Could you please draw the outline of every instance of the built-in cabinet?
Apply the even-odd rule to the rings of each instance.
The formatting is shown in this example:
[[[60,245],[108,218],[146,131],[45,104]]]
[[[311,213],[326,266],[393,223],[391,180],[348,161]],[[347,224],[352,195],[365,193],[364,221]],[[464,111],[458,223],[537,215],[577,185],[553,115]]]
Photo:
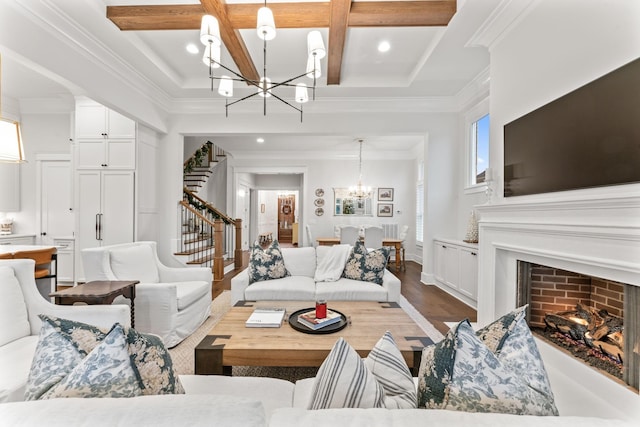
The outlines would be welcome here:
[[[0,235],[0,245],[35,245],[35,235],[30,235],[12,234],[10,235]]]
[[[460,241],[444,239],[434,239],[434,277],[437,285],[449,293],[475,308],[477,299],[478,251],[477,244],[470,244]]]
[[[136,163],[136,123],[122,115],[101,105],[83,103],[78,105],[76,109],[75,154],[74,162],[76,169],[135,169]]]
[[[56,270],[58,284],[68,285],[72,285],[74,282],[75,273],[74,268],[74,239],[66,239],[54,238],[53,243],[57,250],[56,251],[57,255]]]
[[[74,151],[74,200],[75,222],[75,277],[77,281],[84,281],[81,254],[82,249],[129,242],[134,241],[135,209],[136,137],[136,123],[118,113],[98,104],[83,101],[76,104]]]

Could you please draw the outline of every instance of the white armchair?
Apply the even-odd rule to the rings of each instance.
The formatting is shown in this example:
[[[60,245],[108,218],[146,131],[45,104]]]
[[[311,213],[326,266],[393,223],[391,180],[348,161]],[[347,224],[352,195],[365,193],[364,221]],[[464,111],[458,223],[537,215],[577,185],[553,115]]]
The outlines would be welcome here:
[[[43,298],[37,289],[34,276],[35,262],[30,259],[18,259],[14,260],[0,260],[0,322],[3,326],[0,330],[0,402],[19,401],[24,400],[24,392],[36,347],[41,326],[40,314],[82,322],[109,329],[115,322],[130,327],[130,312],[127,306],[92,305],[76,306],[55,305]]]
[[[137,280],[135,302],[135,328],[142,332],[155,334],[161,337],[167,347],[173,347],[190,335],[203,323],[210,314],[212,297],[212,270],[206,267],[182,268],[167,267],[160,262],[157,256],[156,242],[140,242],[130,243],[84,249],[81,253],[86,281],[105,280]],[[126,299],[119,297],[113,303],[128,303]]]

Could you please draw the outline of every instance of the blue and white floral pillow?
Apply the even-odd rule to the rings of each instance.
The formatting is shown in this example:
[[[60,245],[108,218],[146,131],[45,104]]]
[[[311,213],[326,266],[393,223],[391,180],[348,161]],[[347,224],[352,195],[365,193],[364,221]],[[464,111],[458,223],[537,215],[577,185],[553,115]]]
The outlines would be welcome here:
[[[278,241],[274,240],[267,248],[263,249],[259,243],[255,243],[251,251],[248,270],[250,284],[256,282],[277,279],[290,276],[290,272],[286,268],[280,247]]]
[[[37,400],[62,381],[101,344],[111,331],[80,322],[41,315],[42,325],[39,338],[28,379],[25,394],[25,400]],[[159,337],[141,333],[129,327],[122,327],[123,333],[126,344],[126,349],[135,379],[143,395],[166,394],[183,394],[184,390],[173,367],[172,361],[169,353]]]
[[[350,254],[347,260],[342,276],[349,279],[376,283],[380,285],[383,283],[383,278],[389,256],[389,248],[384,247],[368,252],[363,242],[357,241]]]
[[[524,318],[524,307],[505,316],[487,327],[475,333],[466,319],[451,329],[442,341],[423,350],[419,373],[418,396],[418,406],[423,408],[457,410],[469,412],[486,412],[537,415],[558,415],[553,396],[543,363],[532,335]]]

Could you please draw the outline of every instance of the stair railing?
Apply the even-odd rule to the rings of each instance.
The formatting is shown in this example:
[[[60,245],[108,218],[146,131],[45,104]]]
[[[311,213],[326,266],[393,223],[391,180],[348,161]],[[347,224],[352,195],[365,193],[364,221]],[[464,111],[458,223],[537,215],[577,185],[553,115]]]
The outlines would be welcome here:
[[[215,281],[223,280],[224,275],[224,261],[225,257],[234,259],[234,268],[239,270],[242,266],[242,243],[241,235],[242,219],[234,219],[223,213],[185,187],[183,193],[183,199],[179,204],[181,208],[180,213],[181,235],[179,254],[186,255],[194,255],[195,258],[187,263],[212,266]]]

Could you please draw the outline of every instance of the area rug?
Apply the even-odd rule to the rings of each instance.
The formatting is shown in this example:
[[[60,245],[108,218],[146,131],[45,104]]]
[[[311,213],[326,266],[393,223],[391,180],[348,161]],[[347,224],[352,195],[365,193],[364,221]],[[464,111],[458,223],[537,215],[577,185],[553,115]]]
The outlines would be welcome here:
[[[197,345],[230,308],[231,296],[231,291],[224,291],[212,302],[211,315],[197,331],[175,347],[169,350],[175,368],[178,374],[182,375],[189,374],[194,374],[194,350]],[[233,376],[265,376],[293,381],[303,378],[316,376],[317,368],[244,367],[233,367]],[[434,342],[440,341],[444,336],[410,304],[402,295],[398,303],[403,309],[424,331]]]

